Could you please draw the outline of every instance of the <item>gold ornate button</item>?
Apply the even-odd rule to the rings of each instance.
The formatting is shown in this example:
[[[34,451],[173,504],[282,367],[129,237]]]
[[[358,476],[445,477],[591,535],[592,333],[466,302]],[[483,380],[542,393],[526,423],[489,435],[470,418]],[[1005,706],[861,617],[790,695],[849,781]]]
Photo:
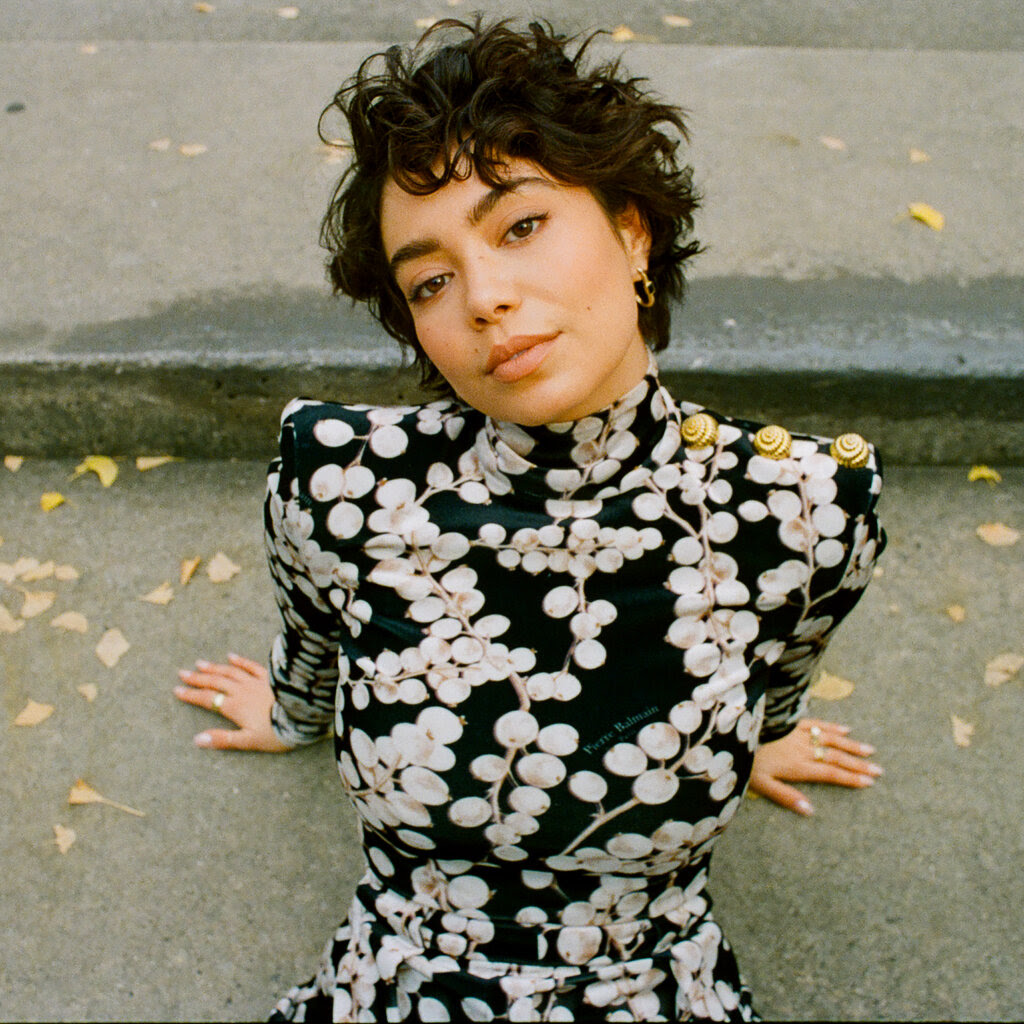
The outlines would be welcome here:
[[[847,433],[840,436],[833,441],[830,448],[830,453],[839,465],[848,468],[861,468],[867,465],[870,454],[870,449],[866,440],[857,433]]]
[[[714,444],[718,437],[718,423],[712,416],[706,413],[697,413],[686,418],[683,422],[681,428],[681,436],[687,448],[702,448]]]
[[[791,451],[792,437],[786,429],[777,425],[768,425],[758,430],[753,439],[753,445],[756,452],[766,458],[778,460],[788,457]]]

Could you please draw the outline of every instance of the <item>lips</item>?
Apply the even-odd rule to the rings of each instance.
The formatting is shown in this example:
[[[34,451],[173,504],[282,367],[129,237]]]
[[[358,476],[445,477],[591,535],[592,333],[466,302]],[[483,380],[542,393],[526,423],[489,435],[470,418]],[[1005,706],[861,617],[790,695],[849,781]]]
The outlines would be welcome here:
[[[532,373],[541,363],[551,349],[559,332],[555,331],[546,334],[538,335],[517,335],[497,343],[490,350],[486,367],[486,372],[503,381],[510,382]]]

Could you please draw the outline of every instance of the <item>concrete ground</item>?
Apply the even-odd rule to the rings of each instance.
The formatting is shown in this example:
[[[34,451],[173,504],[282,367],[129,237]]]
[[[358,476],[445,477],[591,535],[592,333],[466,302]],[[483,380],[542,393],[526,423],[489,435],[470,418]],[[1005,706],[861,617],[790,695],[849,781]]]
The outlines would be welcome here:
[[[7,1020],[243,1020],[265,1016],[282,990],[311,973],[361,871],[353,824],[326,745],[283,756],[214,753],[195,749],[190,737],[214,721],[210,714],[179,704],[171,694],[178,668],[234,650],[262,658],[276,627],[259,532],[263,466],[255,462],[185,461],[141,473],[126,459],[109,490],[91,474],[71,481],[75,460],[28,460],[17,473],[0,468],[0,563],[30,558],[75,566],[80,577],[2,584],[0,600],[17,617],[27,591],[56,593],[52,606],[0,640],[4,726],[0,738],[4,770],[0,786],[0,1016]],[[1018,945],[1024,926],[1024,793],[1019,784],[1022,676],[994,688],[982,682],[987,661],[1004,651],[1024,652],[1019,596],[1024,587],[1020,547],[989,547],[974,532],[983,521],[1024,529],[1024,470],[1009,470],[1002,484],[968,483],[964,468],[890,468],[882,512],[891,537],[883,570],[827,655],[826,668],[856,684],[842,703],[813,702],[814,713],[843,720],[877,745],[886,773],[873,789],[855,793],[808,788],[818,813],[805,821],[762,800],[750,801],[721,844],[711,882],[721,917],[765,1016],[797,1019],[1019,1019],[1024,997]],[[67,805],[68,792],[77,779],[147,815],[139,818],[109,806]],[[131,646],[113,669],[102,665],[93,648],[109,628],[121,629]],[[28,700],[54,705],[52,716],[33,728],[12,725]],[[219,550],[241,567],[234,579],[213,584],[204,570]],[[51,619],[73,609],[88,618],[84,635],[52,627]],[[969,748],[954,745],[951,714],[974,726]],[[198,555],[205,560],[188,586],[178,585],[179,562]],[[138,599],[169,580],[175,597],[164,607]],[[53,841],[55,824],[73,829],[77,839],[63,856]],[[46,514],[38,502],[46,491],[61,491],[68,502]],[[967,617],[957,625],[945,610],[961,604]],[[91,703],[77,689],[95,686]]]

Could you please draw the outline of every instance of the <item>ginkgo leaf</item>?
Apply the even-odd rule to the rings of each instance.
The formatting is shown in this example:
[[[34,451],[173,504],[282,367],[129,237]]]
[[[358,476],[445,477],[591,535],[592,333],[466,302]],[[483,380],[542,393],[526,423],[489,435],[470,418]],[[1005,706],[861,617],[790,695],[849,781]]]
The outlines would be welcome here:
[[[148,144],[148,148],[153,151],[162,152],[167,151],[171,145],[171,139],[167,137],[162,137],[153,140]]]
[[[834,151],[845,151],[847,148],[845,141],[840,138],[826,135],[827,136],[820,136],[820,142],[827,148]]]
[[[631,28],[624,24],[621,24],[612,30],[611,35],[612,40],[616,42],[622,42],[631,41],[636,39],[636,34]]]
[[[24,599],[20,614],[21,618],[28,619],[47,611],[55,601],[57,596],[56,592],[50,591],[37,592],[23,591]]]
[[[810,688],[808,692],[810,696],[829,701],[836,701],[848,698],[855,688],[852,682],[822,670],[816,682]]]
[[[95,44],[84,44],[79,47],[79,53],[85,55],[94,55],[99,52],[99,47]]]
[[[0,633],[13,634],[17,632],[24,627],[25,623],[23,619],[15,618],[4,604],[0,603]]]
[[[89,683],[81,684],[75,688],[87,702],[94,702],[98,695],[98,688],[95,684]]]
[[[918,148],[911,147],[909,151],[909,158],[911,163],[921,163],[929,161],[931,159],[928,153]]]
[[[95,652],[100,661],[108,668],[114,668],[122,656],[130,649],[130,645],[120,630],[116,628],[106,630],[95,648]]]
[[[665,25],[672,28],[683,28],[692,26],[692,20],[686,17],[678,15],[667,14],[663,16],[662,20]]]
[[[221,583],[229,580],[240,571],[240,566],[236,564],[222,552],[218,552],[207,566],[207,573],[211,581],[215,583]]]
[[[8,455],[4,457],[4,465],[10,472],[16,472],[20,469],[24,462],[24,456]]]
[[[34,582],[48,578],[54,575],[56,567],[54,562],[51,560],[47,562],[39,564],[21,574],[21,579],[26,582]]]
[[[86,617],[82,613],[75,611],[67,611],[51,620],[50,626],[84,634],[88,631],[88,622]]]
[[[1007,652],[997,656],[987,663],[984,680],[987,685],[993,687],[999,686],[1013,678],[1024,666],[1024,656],[1013,652]]]
[[[208,148],[205,144],[199,143],[186,143],[179,146],[178,150],[181,155],[188,157],[194,157],[206,153]]]
[[[976,529],[977,535],[987,544],[997,547],[1011,546],[1017,543],[1020,538],[1020,532],[1000,522],[980,524]]]
[[[950,715],[953,731],[953,735],[954,743],[959,747],[965,748],[970,746],[971,738],[975,731],[974,725],[961,719],[955,714]]]
[[[0,582],[12,584],[17,577],[14,566],[14,565],[10,563],[0,563]]]
[[[140,456],[136,458],[135,463],[138,471],[143,472],[154,469],[174,461],[181,461],[180,458],[168,455],[160,456]]]
[[[110,487],[116,480],[118,473],[118,469],[114,460],[107,456],[95,455],[88,455],[75,469],[74,478],[89,472],[95,472],[104,488]]]
[[[193,10],[198,13],[206,14],[215,12],[215,5],[207,2],[197,2],[193,4]]]
[[[1001,475],[995,470],[985,465],[978,464],[971,467],[968,473],[968,481],[973,482],[984,480],[994,485],[1002,480]]]
[[[961,604],[951,604],[945,609],[947,614],[952,621],[959,624],[965,621],[966,617],[966,609]]]
[[[38,559],[26,556],[17,559],[13,565],[13,570],[15,577],[24,578],[26,574],[30,573],[40,566]]]
[[[55,843],[58,849],[61,854],[66,854],[76,839],[76,833],[72,828],[66,827],[60,824],[55,824],[53,828],[55,835]]]
[[[40,505],[43,511],[49,512],[63,504],[66,500],[62,494],[58,492],[45,492],[40,499]]]
[[[72,805],[91,804],[105,804],[139,817],[145,817],[146,813],[106,798],[83,780],[79,779],[70,790],[67,802]]]
[[[293,20],[298,18],[300,13],[299,8],[294,6],[279,7],[276,12],[278,17],[287,20]]]
[[[35,701],[30,699],[27,704],[15,718],[13,722],[15,726],[29,727],[36,726],[50,717],[55,710],[54,705]]]
[[[201,556],[196,556],[191,559],[186,559],[181,562],[179,580],[181,586],[187,585],[194,575],[201,561]]]
[[[149,593],[139,599],[152,604],[166,606],[174,597],[174,591],[169,581],[165,581]]]
[[[908,212],[911,217],[936,231],[943,230],[945,223],[944,215],[939,211],[925,203],[919,202],[908,203]]]
[[[72,565],[65,564],[55,566],[54,573],[55,580],[64,581],[71,581],[79,578],[79,573]]]

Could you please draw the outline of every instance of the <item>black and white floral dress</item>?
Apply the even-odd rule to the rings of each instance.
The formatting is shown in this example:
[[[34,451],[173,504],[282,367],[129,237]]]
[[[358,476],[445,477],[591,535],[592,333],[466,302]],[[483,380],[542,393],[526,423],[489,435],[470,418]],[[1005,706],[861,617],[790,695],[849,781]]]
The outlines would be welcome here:
[[[296,400],[284,411],[281,458],[270,467],[266,539],[284,625],[271,654],[275,727],[283,741],[302,745],[333,731],[340,777],[358,812],[368,867],[345,921],[329,943],[316,977],[278,1002],[277,1019],[512,1021],[754,1019],[750,997],[712,911],[706,884],[713,843],[739,809],[755,748],[790,731],[802,711],[802,695],[829,636],[866,587],[883,540],[873,511],[882,480],[874,449],[865,448],[860,469],[839,465],[828,440],[801,437],[758,455],[754,425],[678,404],[659,383],[653,366],[647,378],[614,406],[573,423],[526,428],[493,420],[453,401],[393,409]]]

